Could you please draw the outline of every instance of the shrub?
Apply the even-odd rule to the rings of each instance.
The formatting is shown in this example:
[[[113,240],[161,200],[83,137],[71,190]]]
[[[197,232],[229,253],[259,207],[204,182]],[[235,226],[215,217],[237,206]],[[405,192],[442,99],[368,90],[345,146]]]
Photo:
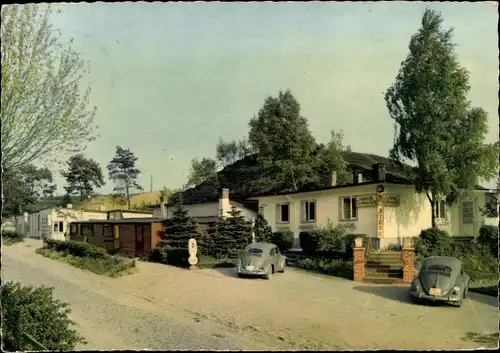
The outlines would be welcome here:
[[[74,350],[78,343],[86,343],[73,327],[75,323],[69,319],[70,310],[67,304],[55,299],[53,295],[53,289],[44,286],[36,288],[32,286],[26,286],[13,282],[9,282],[1,284],[2,339],[2,347],[4,351],[22,351],[43,350],[32,342],[23,335],[28,334],[48,350],[69,351]]]
[[[271,239],[271,243],[275,244],[280,250],[282,252],[283,252],[291,248],[292,248],[293,244],[294,237],[294,233],[290,231],[284,231],[282,232],[274,232],[272,235]]]
[[[499,234],[499,230],[498,226],[483,225],[479,231],[479,235],[477,239],[477,242],[488,247],[493,256],[498,257],[498,248]]]
[[[318,239],[318,250],[327,252],[340,251],[346,250],[345,249],[344,243],[347,232],[354,229],[354,225],[350,223],[344,224],[338,224],[334,227],[330,222],[326,228],[322,229],[318,231],[319,238]]]
[[[65,252],[74,256],[79,257],[84,257],[96,259],[103,259],[110,255],[107,253],[106,249],[84,242],[72,241],[46,240],[44,247],[50,249],[60,252]]]
[[[306,258],[298,261],[297,266],[303,268],[310,270],[316,271],[335,276],[351,279],[353,278],[353,262],[349,260],[335,259],[316,259]]]
[[[153,250],[150,260],[155,262],[182,267],[188,267],[189,265],[188,260],[189,256],[189,252],[187,248],[175,248],[168,245],[165,241],[161,241]]]
[[[311,255],[315,254],[318,248],[319,236],[318,232],[314,231],[310,231],[312,232],[301,232],[299,235],[300,246],[302,250],[303,254]]]
[[[262,213],[258,213],[258,214],[255,220],[254,229],[255,241],[258,242],[270,242],[272,237],[272,232],[271,228]]]
[[[3,244],[6,245],[10,245],[16,243],[23,242],[25,237],[24,235],[16,231],[2,231]]]
[[[422,230],[420,234],[418,239],[416,239],[414,244],[417,253],[425,257],[430,256],[444,256],[453,254],[452,246],[452,242],[450,237],[446,231],[441,230],[433,228],[427,228],[429,229]]]

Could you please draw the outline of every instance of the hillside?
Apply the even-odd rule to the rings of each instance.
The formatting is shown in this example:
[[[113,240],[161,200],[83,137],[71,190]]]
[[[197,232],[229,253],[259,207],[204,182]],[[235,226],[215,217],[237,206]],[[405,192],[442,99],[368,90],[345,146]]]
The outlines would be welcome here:
[[[243,202],[250,206],[254,205],[250,202],[244,201],[249,197],[265,193],[275,193],[284,192],[290,190],[273,190],[260,179],[261,172],[258,165],[256,155],[251,155],[226,167],[217,174],[217,178],[210,179],[195,187],[187,190],[182,193],[183,203],[188,204],[193,203],[210,202],[218,200],[221,188],[229,188],[231,191],[231,198],[236,201]],[[348,165],[348,170],[361,172],[366,180],[372,180],[372,165],[378,163],[386,164],[387,180],[394,181],[413,180],[413,167],[406,165],[397,165],[387,158],[371,154],[354,152],[346,152],[344,157]],[[329,181],[325,171],[316,171],[322,180],[321,184],[310,185],[301,190],[306,190],[328,186]],[[176,193],[169,199],[173,202],[181,195],[180,193]]]
[[[90,200],[82,201],[84,202],[76,201],[74,207],[82,208],[91,210],[95,210],[99,209],[99,206],[103,206],[106,210],[119,209],[127,209],[127,205],[117,203],[115,198],[111,195],[100,195],[92,197]],[[131,202],[132,208],[144,206],[149,205],[155,205],[159,203],[160,191],[154,191],[152,192],[147,192],[131,195]]]

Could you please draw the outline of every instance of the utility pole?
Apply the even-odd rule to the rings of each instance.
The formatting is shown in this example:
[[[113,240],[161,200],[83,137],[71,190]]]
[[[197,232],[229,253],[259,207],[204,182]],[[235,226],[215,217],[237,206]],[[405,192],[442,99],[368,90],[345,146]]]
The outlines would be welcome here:
[[[150,178],[150,192],[154,191],[153,190],[153,176],[151,173]]]

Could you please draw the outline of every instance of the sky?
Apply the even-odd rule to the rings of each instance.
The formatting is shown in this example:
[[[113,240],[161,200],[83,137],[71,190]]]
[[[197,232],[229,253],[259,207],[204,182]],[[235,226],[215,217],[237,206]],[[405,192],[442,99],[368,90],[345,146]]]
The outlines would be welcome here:
[[[89,102],[97,107],[96,121],[99,137],[88,145],[85,154],[100,163],[104,172],[118,145],[131,150],[138,158],[138,167],[141,171],[139,182],[147,190],[153,189],[181,187],[187,180],[192,158],[214,157],[217,139],[229,140],[247,137],[248,122],[259,110],[268,96],[276,96],[280,90],[289,89],[301,105],[302,115],[308,119],[311,130],[318,142],[328,142],[331,129],[344,131],[344,141],[355,151],[387,156],[394,139],[394,125],[384,101],[384,92],[393,83],[402,62],[407,55],[410,38],[420,27],[422,14],[426,7],[442,12],[445,27],[453,27],[457,54],[462,65],[469,70],[471,87],[469,98],[473,106],[480,106],[489,113],[488,142],[498,141],[498,9],[494,2],[473,3],[457,2],[440,3],[394,2],[215,3],[101,3],[53,4],[52,24],[61,31],[63,42],[73,38],[74,47],[89,64],[90,72],[86,78],[93,88]],[[64,180],[55,170],[59,193],[63,192]],[[113,184],[109,181],[99,192],[110,193]]]

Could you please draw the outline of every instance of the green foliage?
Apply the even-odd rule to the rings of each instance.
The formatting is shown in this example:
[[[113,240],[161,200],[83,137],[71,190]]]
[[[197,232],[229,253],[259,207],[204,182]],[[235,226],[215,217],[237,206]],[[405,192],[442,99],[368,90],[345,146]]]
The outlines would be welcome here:
[[[134,269],[136,265],[135,260],[131,260],[120,256],[113,256],[108,254],[105,249],[89,244],[83,242],[50,240],[46,240],[44,247],[36,250],[37,253],[43,256],[66,262],[76,267],[87,270],[102,275],[114,277],[129,273]]]
[[[488,247],[490,249],[492,256],[498,257],[499,230],[498,226],[483,225],[480,229],[478,239],[477,238],[478,243]]]
[[[45,287],[24,286],[19,283],[9,282],[1,284],[2,338],[2,351],[27,351],[40,350],[40,348],[32,344],[24,334],[30,335],[45,348],[52,351],[71,351],[75,349],[76,345],[85,341],[74,328],[75,324],[69,317],[70,312],[69,305],[56,299],[53,294],[53,288]]]
[[[192,218],[188,216],[188,212],[183,206],[181,202],[178,202],[171,218],[165,222],[166,245],[175,248],[187,248],[189,239],[193,238],[197,241],[199,250],[203,252],[204,246],[202,236],[198,229],[197,222]]]
[[[425,257],[432,256],[447,256],[452,250],[452,241],[448,233],[445,231],[434,228],[429,228],[421,231],[419,238],[415,240],[415,248],[417,253]]]
[[[251,150],[247,140],[243,139],[226,142],[220,137],[216,147],[216,158],[219,164],[223,168],[244,158],[250,154]]]
[[[125,149],[120,146],[116,146],[116,150],[115,155],[108,165],[107,168],[109,172],[109,178],[114,182],[115,186],[113,189],[114,195],[120,195],[125,197],[128,205],[128,209],[131,209],[130,195],[133,190],[143,191],[142,186],[138,184],[137,179],[140,174],[140,170],[136,168],[136,162],[138,159],[129,149]]]
[[[2,239],[2,245],[11,245],[16,243],[23,242],[25,237],[24,235],[16,231],[3,231],[3,229],[1,233]]]
[[[345,237],[349,231],[351,231],[355,228],[353,224],[349,223],[333,225],[330,222],[326,227],[318,231],[318,250],[325,252],[341,251],[344,249]]]
[[[213,240],[213,245],[212,254],[217,257],[229,255],[234,257],[252,241],[252,225],[242,216],[240,211],[233,206],[229,212],[229,217],[222,217],[217,223],[213,229],[209,230],[209,234]]]
[[[57,187],[53,182],[53,177],[51,172],[46,168],[38,168],[32,165],[28,164],[15,169],[7,169],[3,166],[2,175],[2,190],[3,194],[2,217],[22,215],[23,212],[30,212],[34,211],[37,203],[44,198],[52,196]]]
[[[272,234],[272,230],[267,221],[261,212],[259,212],[256,217],[255,219],[254,230],[255,241],[258,242],[271,242]]]
[[[1,55],[2,77],[1,108],[1,143],[2,147],[1,164],[4,169],[13,170],[42,159],[57,158],[67,152],[74,152],[80,149],[84,143],[93,139],[95,109],[88,110],[89,87],[82,95],[81,81],[85,73],[85,67],[80,55],[71,47],[72,39],[66,48],[59,41],[59,31],[50,24],[51,11],[50,7],[42,12],[37,4],[3,6],[1,12]]]
[[[300,105],[290,91],[280,92],[278,97],[268,97],[256,116],[250,122],[249,141],[252,147],[258,154],[258,160],[267,182],[285,189],[297,190],[309,183],[317,180],[313,171],[318,159],[316,142],[310,131],[306,117],[300,116]]]
[[[297,266],[298,267],[327,274],[334,276],[341,277],[349,279],[353,279],[353,262],[349,260],[337,259],[324,259],[310,258],[306,258],[298,261]]]
[[[208,158],[203,158],[201,161],[194,157],[191,162],[191,166],[190,173],[188,179],[187,186],[196,186],[209,179],[217,180],[217,163],[215,160]]]
[[[439,196],[445,196],[451,203],[461,192],[473,189],[480,178],[489,179],[498,174],[498,146],[484,144],[484,139],[488,130],[486,112],[480,108],[471,108],[467,96],[470,89],[467,70],[460,66],[452,42],[452,30],[443,30],[441,14],[427,8],[423,16],[421,29],[411,38],[409,48],[410,52],[403,63],[394,83],[386,92],[385,99],[391,117],[399,128],[396,140],[390,154],[395,161],[406,159],[416,162],[417,166],[416,186],[418,191],[426,193],[433,208]],[[435,227],[435,215],[433,211],[432,216],[433,227]]]
[[[271,242],[271,243],[275,244],[280,250],[282,252],[286,251],[292,248],[293,246],[294,237],[294,233],[290,231],[280,231],[272,233]]]
[[[189,253],[187,247],[180,248],[172,247],[160,242],[157,247],[153,250],[152,261],[175,266],[182,267],[189,267],[188,259],[189,257]]]
[[[71,196],[69,194],[65,194],[61,200],[58,206],[65,207],[69,204],[73,204],[71,203],[73,202]]]
[[[93,194],[95,188],[101,188],[105,183],[103,177],[102,170],[99,164],[94,159],[87,158],[82,154],[75,154],[66,162],[67,166],[67,171],[61,171],[61,175],[66,179],[67,185],[65,189],[68,195],[72,195],[75,194],[80,196],[80,201],[82,201]]]
[[[300,244],[301,250],[302,248],[302,253],[308,255],[312,255],[316,253],[318,249],[319,235],[319,233],[315,231],[311,231],[307,232],[300,232],[299,236]]]
[[[45,241],[44,248],[51,249],[60,252],[65,252],[71,255],[78,257],[86,257],[96,259],[101,259],[105,258],[109,256],[106,249],[90,244],[84,242],[74,241],[63,241],[57,240],[49,239]]]

